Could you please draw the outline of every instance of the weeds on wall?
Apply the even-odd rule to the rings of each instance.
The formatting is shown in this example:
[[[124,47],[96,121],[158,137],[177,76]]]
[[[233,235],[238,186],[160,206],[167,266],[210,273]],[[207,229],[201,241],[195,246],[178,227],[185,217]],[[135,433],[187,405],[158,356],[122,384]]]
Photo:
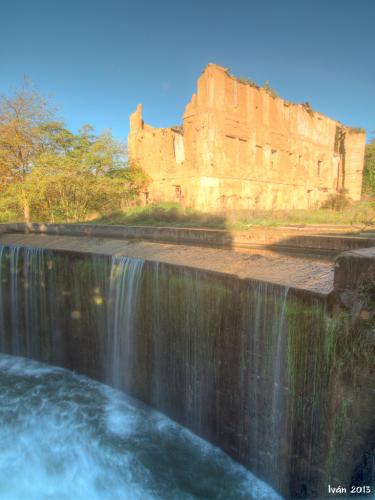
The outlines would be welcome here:
[[[236,80],[240,83],[245,84],[258,89],[260,88],[260,86],[256,84],[253,80],[247,77],[236,77]]]
[[[348,133],[350,134],[365,133],[366,133],[366,130],[364,128],[360,127],[352,127],[348,129]]]
[[[270,86],[268,79],[261,88],[266,91],[272,98],[277,98],[278,96],[277,92],[271,87]]]
[[[230,75],[234,78],[240,83],[247,85],[248,85],[257,89],[261,89],[265,91],[273,98],[279,97],[276,91],[276,90],[271,87],[268,80],[261,86],[257,84],[251,79],[247,77],[235,77],[232,75]]]
[[[305,102],[301,104],[301,105],[306,112],[312,117],[313,117],[315,112],[314,111],[312,107],[309,102]]]

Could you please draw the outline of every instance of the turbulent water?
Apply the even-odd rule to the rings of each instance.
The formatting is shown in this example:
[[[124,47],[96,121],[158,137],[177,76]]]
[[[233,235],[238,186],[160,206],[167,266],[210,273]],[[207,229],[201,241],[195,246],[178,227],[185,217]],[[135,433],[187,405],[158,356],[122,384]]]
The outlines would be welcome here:
[[[260,481],[218,449],[213,447],[159,413],[106,386],[67,370],[8,355],[0,355],[0,499],[23,500],[65,499],[69,500],[162,499],[267,499],[279,498],[269,486]]]

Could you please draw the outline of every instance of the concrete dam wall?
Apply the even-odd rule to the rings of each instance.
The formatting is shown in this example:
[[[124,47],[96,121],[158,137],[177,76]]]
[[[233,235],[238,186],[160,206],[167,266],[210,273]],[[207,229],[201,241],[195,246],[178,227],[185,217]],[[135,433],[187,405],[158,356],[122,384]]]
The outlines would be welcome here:
[[[316,264],[315,272],[320,278],[320,284],[304,275],[302,263],[294,262],[294,271],[281,259],[279,280],[272,280],[272,262],[258,255],[246,269],[242,260],[234,263],[232,269],[219,270],[227,251],[180,247],[172,257],[167,245],[96,241],[87,238],[11,235],[0,236],[0,351],[61,365],[114,385],[160,410],[224,450],[270,484],[286,498],[326,497],[328,485],[362,485],[371,482],[375,446],[373,358],[374,353],[373,320],[373,291],[363,276],[375,263],[370,250],[354,251],[337,259],[336,292],[326,263]],[[217,261],[194,266],[194,255],[203,252]],[[357,279],[346,283],[347,269],[355,270]]]

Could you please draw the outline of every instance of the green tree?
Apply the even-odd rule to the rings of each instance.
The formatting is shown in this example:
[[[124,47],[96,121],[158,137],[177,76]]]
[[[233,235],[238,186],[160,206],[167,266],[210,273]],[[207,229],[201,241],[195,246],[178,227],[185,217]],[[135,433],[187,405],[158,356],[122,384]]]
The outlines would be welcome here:
[[[101,171],[98,167],[99,162],[95,156],[95,161],[91,161],[92,148],[88,148],[85,152],[81,151],[77,157],[75,149],[69,155],[59,155],[49,152],[41,154],[33,169],[26,177],[24,186],[30,207],[32,218],[52,222],[59,222],[63,221],[72,222],[84,221],[91,212],[107,213],[119,209],[122,203],[135,198],[147,179],[141,170],[134,167],[126,167],[118,165],[116,161],[111,164],[108,157]],[[105,158],[109,153],[104,149],[101,156]]]
[[[23,188],[23,184],[26,174],[31,171],[34,160],[43,150],[45,146],[45,129],[49,127],[52,113],[47,101],[26,83],[23,87],[11,96],[0,96],[0,189],[5,190],[9,184],[18,185],[17,193],[23,209],[25,221],[29,221],[30,214],[26,194]]]
[[[364,178],[363,183],[363,189],[364,193],[368,194],[375,197],[375,137],[370,143],[366,145],[365,156]]]
[[[139,191],[148,181],[147,177],[140,168],[127,164],[125,145],[113,139],[110,130],[96,135],[91,125],[85,125],[76,133],[69,131],[62,122],[56,119],[47,102],[36,91],[24,88],[11,97],[0,97],[0,188],[1,192],[0,207],[6,214],[22,213],[26,223],[32,220],[55,222],[64,221],[72,222],[85,220],[91,212],[107,213],[118,208],[136,197]]]

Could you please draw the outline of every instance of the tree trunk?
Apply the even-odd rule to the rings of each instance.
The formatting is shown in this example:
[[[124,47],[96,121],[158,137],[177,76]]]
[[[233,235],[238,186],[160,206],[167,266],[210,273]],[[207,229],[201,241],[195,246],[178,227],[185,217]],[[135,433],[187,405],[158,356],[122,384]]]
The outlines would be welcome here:
[[[24,222],[27,224],[31,223],[30,222],[30,209],[29,205],[26,200],[25,200],[23,204]]]
[[[29,203],[24,190],[22,188],[22,200],[23,208],[24,222],[27,224],[31,223],[30,222],[30,208]]]

